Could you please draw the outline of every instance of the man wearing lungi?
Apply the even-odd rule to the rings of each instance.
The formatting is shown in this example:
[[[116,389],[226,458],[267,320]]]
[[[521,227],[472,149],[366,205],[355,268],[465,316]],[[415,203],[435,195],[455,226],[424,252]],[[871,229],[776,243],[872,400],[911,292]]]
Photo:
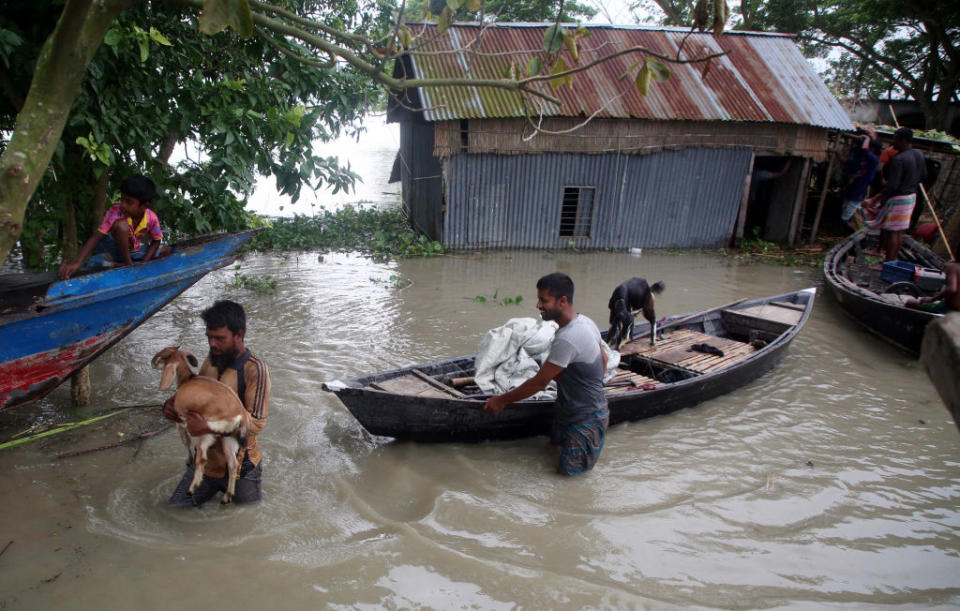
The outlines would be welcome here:
[[[538,307],[543,319],[557,322],[559,327],[546,360],[536,375],[514,389],[488,399],[483,409],[496,415],[511,403],[527,398],[544,389],[551,380],[556,379],[558,391],[550,444],[557,446],[559,454],[558,474],[576,475],[593,468],[602,450],[609,417],[606,397],[603,391],[603,377],[606,366],[606,355],[601,345],[600,332],[593,321],[573,309],[574,284],[568,275],[553,272],[537,281]]]
[[[926,167],[923,154],[912,147],[913,130],[902,126],[894,133],[893,146],[898,152],[889,163],[884,186],[879,194],[864,202],[865,212],[862,219],[867,227],[881,229],[880,244],[886,261],[897,260],[902,243],[902,234],[909,226],[919,184],[926,176]],[[869,210],[876,210],[876,215],[871,217]]]

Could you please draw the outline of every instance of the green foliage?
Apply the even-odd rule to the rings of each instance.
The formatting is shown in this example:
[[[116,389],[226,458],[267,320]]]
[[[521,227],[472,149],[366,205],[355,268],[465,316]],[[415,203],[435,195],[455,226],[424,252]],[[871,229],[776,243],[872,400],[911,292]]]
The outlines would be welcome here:
[[[733,252],[722,250],[721,254],[730,254],[738,259],[774,262],[790,267],[803,266],[818,268],[822,267],[824,255],[821,248],[809,249],[795,249],[781,246],[775,243],[764,240],[760,237],[760,228],[755,226],[752,238],[746,238],[740,243],[740,248]]]
[[[389,284],[392,289],[399,290],[407,288],[413,284],[413,281],[392,273],[387,280],[371,277],[371,281],[378,284]]]
[[[276,293],[277,281],[269,274],[262,276],[252,276],[240,273],[240,266],[238,263],[235,267],[234,277],[232,283],[228,285],[233,288],[241,288],[255,291],[261,295]]]
[[[210,37],[197,30],[196,21],[184,18],[183,8],[165,3],[139,2],[112,25],[89,68],[47,172],[28,206],[22,240],[43,250],[55,261],[59,250],[60,227],[69,205],[76,209],[81,244],[100,221],[92,211],[94,184],[104,171],[110,171],[107,206],[117,199],[119,182],[132,173],[145,173],[158,184],[158,197],[153,204],[168,240],[219,230],[244,229],[252,218],[243,209],[259,175],[274,177],[278,192],[297,200],[302,189],[350,190],[358,176],[335,158],[315,155],[312,144],[357,131],[365,111],[380,101],[382,94],[369,78],[348,70],[324,70],[295,61],[262,39],[239,40],[230,30]],[[14,0],[0,15],[0,65],[5,65],[5,96],[0,96],[0,150],[8,142],[18,110],[10,101],[26,95],[40,48],[56,22],[63,4],[60,0]],[[332,0],[313,18],[375,37],[386,30],[389,15],[372,1]],[[239,0],[209,2],[211,9],[234,11]],[[305,10],[318,5],[311,0],[292,0],[284,5]],[[170,155],[175,149],[188,151],[182,160]],[[296,48],[282,39],[276,44]]]
[[[499,291],[497,290],[491,298],[484,295],[478,295],[474,297],[474,301],[478,303],[493,303],[501,306],[514,305],[518,305],[523,301],[523,297],[519,295],[514,297],[499,297]]]
[[[442,245],[414,232],[399,209],[381,209],[347,206],[335,212],[326,211],[317,215],[278,219],[255,237],[252,243],[253,248],[261,250],[298,250],[321,249],[360,252],[380,258],[395,258],[443,255],[446,251]]]
[[[828,57],[829,69],[825,75],[830,85],[843,96],[876,98],[891,92],[918,100],[927,115],[927,127],[945,129],[948,123],[947,107],[960,90],[960,54],[957,47],[960,15],[955,3],[919,2],[896,2],[892,0],[815,0],[799,5],[793,0],[766,0],[757,11],[757,24],[766,29],[795,32],[806,55]]]

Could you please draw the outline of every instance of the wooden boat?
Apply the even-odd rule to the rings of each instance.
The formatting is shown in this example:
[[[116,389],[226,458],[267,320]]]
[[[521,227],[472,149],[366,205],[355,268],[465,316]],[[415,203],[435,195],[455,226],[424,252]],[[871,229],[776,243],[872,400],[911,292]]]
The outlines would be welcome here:
[[[606,383],[611,424],[651,417],[694,405],[744,386],[774,367],[810,315],[816,291],[810,288],[792,293],[740,302],[666,319],[661,326],[662,338],[654,348],[649,345],[649,324],[635,325],[630,340],[621,350],[621,363],[615,376]],[[461,385],[474,374],[474,356],[465,356],[323,384],[324,390],[335,393],[364,428],[372,434],[416,441],[475,441],[526,437],[547,434],[555,401],[529,399],[513,404],[496,416],[481,410],[485,399],[476,386]],[[706,343],[721,350],[723,357],[691,350],[690,346]]]
[[[172,255],[143,264],[80,275],[61,282],[55,272],[32,274],[11,274],[0,276],[0,412],[39,399],[60,384],[75,371],[85,366],[210,271],[225,266],[234,260],[237,250],[251,239],[255,231],[208,236],[179,243]]]
[[[824,273],[828,286],[843,309],[858,323],[887,341],[914,355],[919,353],[926,324],[942,315],[904,307],[901,299],[894,294],[908,294],[915,297],[936,293],[921,288],[909,281],[891,283],[883,280],[880,272],[871,270],[863,250],[868,247],[877,248],[877,241],[862,230],[846,238],[829,251],[824,261]],[[902,261],[940,270],[945,260],[908,236],[904,236],[900,256]]]

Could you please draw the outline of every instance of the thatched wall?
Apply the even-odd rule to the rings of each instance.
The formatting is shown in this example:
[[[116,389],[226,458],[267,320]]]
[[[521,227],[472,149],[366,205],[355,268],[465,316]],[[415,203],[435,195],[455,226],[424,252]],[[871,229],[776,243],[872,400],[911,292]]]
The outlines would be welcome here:
[[[665,150],[677,150],[689,148],[726,148],[749,149],[757,153],[798,156],[820,161],[825,159],[828,146],[827,130],[810,126],[756,123],[596,119],[574,130],[583,121],[573,118],[551,118],[544,120],[541,129],[556,132],[572,131],[558,134],[538,133],[530,139],[535,130],[523,119],[479,119],[435,122],[434,156],[441,159],[463,152],[505,154],[509,155],[552,152],[649,154]]]

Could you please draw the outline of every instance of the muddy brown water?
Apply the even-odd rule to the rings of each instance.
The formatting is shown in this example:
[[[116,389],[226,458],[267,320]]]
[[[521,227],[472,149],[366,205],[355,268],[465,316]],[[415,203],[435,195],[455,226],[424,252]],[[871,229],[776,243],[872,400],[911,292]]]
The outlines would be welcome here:
[[[269,363],[274,381],[268,425],[260,439],[265,456],[265,500],[257,506],[173,510],[164,503],[182,473],[183,449],[174,430],[129,446],[58,461],[57,453],[111,443],[163,424],[158,409],[127,413],[86,429],[0,452],[0,609],[142,609],[235,605],[258,608],[431,609],[655,608],[956,608],[960,603],[960,435],[918,363],[851,324],[824,289],[819,270],[747,263],[711,254],[554,253],[515,251],[380,263],[348,254],[255,255],[242,261],[241,273],[277,278],[276,295],[229,287],[234,268],[211,273],[97,360],[92,367],[95,409],[162,401],[149,359],[162,346],[178,343],[200,354],[206,351],[199,312],[219,297],[242,301],[249,316],[248,345]],[[517,316],[536,316],[534,282],[552,270],[570,273],[577,285],[575,307],[604,326],[609,292],[633,274],[667,282],[657,310],[662,316],[816,285],[819,290],[813,316],[774,372],[731,394],[673,414],[611,428],[598,467],[586,476],[567,480],[556,475],[542,438],[497,443],[429,445],[393,442],[366,434],[335,397],[320,390],[325,381],[474,351],[485,331]],[[41,401],[2,417],[0,440],[34,424],[68,418],[69,387],[63,386]],[[491,303],[497,298],[523,296],[520,306]],[[397,290],[397,278],[413,282]]]

